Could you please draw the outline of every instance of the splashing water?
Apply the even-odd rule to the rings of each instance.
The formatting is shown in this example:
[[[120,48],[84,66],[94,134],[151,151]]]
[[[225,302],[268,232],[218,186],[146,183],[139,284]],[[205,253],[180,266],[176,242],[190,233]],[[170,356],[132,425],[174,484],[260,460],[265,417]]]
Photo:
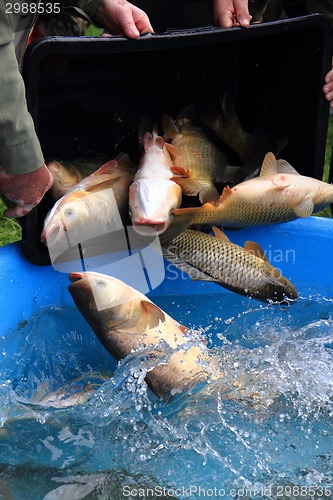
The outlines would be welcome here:
[[[186,393],[177,395],[169,404],[162,403],[147,388],[144,380],[146,373],[161,361],[158,350],[150,360],[144,349],[116,364],[75,309],[45,308],[28,320],[25,327],[0,339],[2,358],[0,394],[0,496],[29,499],[82,498],[143,498],[205,496],[242,498],[291,498],[295,488],[316,487],[317,499],[322,487],[322,498],[330,498],[333,479],[333,398],[333,332],[332,301],[318,296],[300,299],[290,306],[266,305],[231,294],[213,294],[206,297],[203,311],[201,297],[164,297],[154,301],[177,320],[204,333],[208,341],[211,363],[219,367],[224,376],[200,384]],[[64,401],[79,402],[78,395],[85,395],[83,404],[65,407]]]

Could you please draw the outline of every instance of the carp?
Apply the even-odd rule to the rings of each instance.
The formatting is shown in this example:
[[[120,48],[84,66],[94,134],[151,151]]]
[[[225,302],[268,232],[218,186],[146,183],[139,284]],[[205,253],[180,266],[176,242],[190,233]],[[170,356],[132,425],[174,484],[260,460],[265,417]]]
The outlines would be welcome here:
[[[216,136],[233,150],[237,154],[241,161],[242,167],[226,167],[230,171],[228,179],[228,173],[226,172],[224,180],[236,184],[244,180],[258,175],[265,155],[268,152],[278,155],[288,143],[288,137],[280,138],[272,131],[262,128],[256,129],[250,132],[246,131],[242,126],[237,115],[233,101],[229,95],[225,94],[219,101],[220,107],[220,111],[216,110],[207,110],[201,113],[201,118],[204,124],[215,133]]]
[[[119,215],[125,219],[128,212],[128,189],[134,178],[136,167],[131,164],[127,155],[121,154],[114,160],[109,161],[94,173],[87,177],[77,184],[65,195],[57,201],[45,219],[41,239],[49,248],[57,246],[66,248],[67,239],[74,245],[94,236],[108,233],[113,219],[120,226]]]
[[[172,163],[169,153],[165,148],[164,139],[154,131],[152,134],[146,132],[143,139],[144,153],[140,162],[139,168],[129,189],[129,204],[130,214],[134,230],[141,234],[145,234],[145,228],[149,227],[156,231],[157,235],[163,233],[173,220],[172,209],[180,207],[182,197],[182,192],[181,187],[172,180],[173,174],[170,168]]]
[[[207,351],[205,343],[200,339],[194,339],[187,329],[172,318],[140,292],[121,281],[113,277],[93,272],[74,272],[69,275],[71,283],[68,289],[78,309],[89,324],[103,345],[116,360],[123,358],[141,348],[148,348],[152,356],[159,345],[161,349],[166,349],[166,357],[151,370],[147,372],[145,379],[148,385],[159,398],[168,401],[175,394],[186,390],[207,377],[205,362]]]
[[[174,210],[175,219],[169,231],[165,236],[165,241],[169,241],[191,225],[208,224],[215,224],[227,227],[242,228],[257,226],[263,226],[272,224],[292,221],[300,217],[305,218],[322,209],[333,202],[333,185],[313,178],[300,175],[286,160],[277,160],[272,153],[267,153],[264,160],[259,177],[245,181],[233,187],[225,187],[219,201],[215,204],[208,203],[201,206]]]
[[[211,281],[239,294],[265,301],[281,302],[286,299],[297,299],[297,291],[290,281],[286,278],[273,266],[269,263],[261,247],[256,242],[245,242],[245,249],[231,242],[227,236],[219,229],[214,227],[215,237],[200,231],[188,229],[172,240],[166,248],[164,255],[172,263],[189,274],[193,280]]]
[[[100,162],[97,160],[90,160],[92,161],[76,159],[76,160],[66,161],[53,159],[47,161],[47,166],[53,177],[53,184],[49,191],[50,196],[56,201],[67,193],[71,189],[82,180],[89,175],[98,170],[98,168],[102,166],[104,162]]]
[[[165,136],[171,140],[171,144],[166,143],[166,147],[170,153],[174,165],[172,169],[175,174],[174,180],[181,186],[183,193],[190,196],[194,196],[198,195],[201,203],[215,201],[220,197],[214,183],[218,182],[223,176],[224,170],[228,163],[226,156],[218,149],[201,128],[193,124],[189,118],[180,118],[175,122],[167,115],[163,115],[163,127]]]

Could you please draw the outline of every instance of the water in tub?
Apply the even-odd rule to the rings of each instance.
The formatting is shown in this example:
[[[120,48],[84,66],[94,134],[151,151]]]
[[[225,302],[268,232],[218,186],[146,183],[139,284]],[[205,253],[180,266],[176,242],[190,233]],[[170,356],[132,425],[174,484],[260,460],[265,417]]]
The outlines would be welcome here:
[[[179,394],[168,404],[159,401],[145,385],[142,360],[147,364],[144,352],[129,357],[117,364],[98,341],[77,310],[69,308],[46,308],[39,311],[15,332],[0,338],[1,369],[0,406],[0,495],[7,499],[94,499],[192,497],[244,498],[331,498],[333,489],[333,426],[332,422],[333,340],[332,300],[317,295],[301,298],[291,305],[265,304],[227,292],[198,296],[156,297],[154,301],[177,320],[205,334],[212,359],[219,363],[224,375],[223,379],[204,383],[185,394]],[[68,402],[80,404],[65,406]]]

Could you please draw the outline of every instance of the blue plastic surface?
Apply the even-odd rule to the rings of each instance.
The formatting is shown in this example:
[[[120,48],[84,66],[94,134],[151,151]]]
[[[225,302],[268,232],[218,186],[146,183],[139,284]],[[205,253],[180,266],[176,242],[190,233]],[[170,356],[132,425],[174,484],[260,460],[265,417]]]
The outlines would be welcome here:
[[[226,232],[232,242],[243,245],[246,240],[254,240],[262,246],[271,263],[280,270],[295,286],[298,292],[304,297],[312,293],[318,293],[328,298],[333,297],[333,264],[332,259],[333,237],[333,220],[314,217],[306,219],[267,227],[230,231]],[[42,267],[31,264],[22,255],[19,244],[12,244],[0,248],[0,305],[2,332],[23,327],[26,320],[41,308],[50,306],[59,307],[74,306],[71,297],[67,290],[69,282],[66,273],[57,272],[50,266]],[[174,267],[166,263],[166,276],[163,282],[148,296],[152,299],[163,296],[180,296],[216,293],[223,294],[233,293],[213,283],[193,282],[183,273],[176,272]]]

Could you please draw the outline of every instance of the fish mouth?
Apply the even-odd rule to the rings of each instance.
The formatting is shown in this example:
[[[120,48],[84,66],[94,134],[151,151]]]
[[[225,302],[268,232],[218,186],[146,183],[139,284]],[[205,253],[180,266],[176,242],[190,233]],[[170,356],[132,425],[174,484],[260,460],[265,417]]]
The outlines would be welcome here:
[[[62,226],[61,224],[54,224],[49,228],[45,228],[42,233],[40,238],[41,240],[46,246],[51,247],[55,245],[61,232]]]
[[[153,233],[157,236],[161,234],[166,230],[169,225],[167,221],[155,222],[145,221],[141,221],[139,222],[132,222],[133,228],[137,233],[143,236],[152,236],[152,232]]]
[[[68,276],[68,277],[72,284],[73,283],[82,280],[84,277],[84,273],[80,272],[71,272]]]

